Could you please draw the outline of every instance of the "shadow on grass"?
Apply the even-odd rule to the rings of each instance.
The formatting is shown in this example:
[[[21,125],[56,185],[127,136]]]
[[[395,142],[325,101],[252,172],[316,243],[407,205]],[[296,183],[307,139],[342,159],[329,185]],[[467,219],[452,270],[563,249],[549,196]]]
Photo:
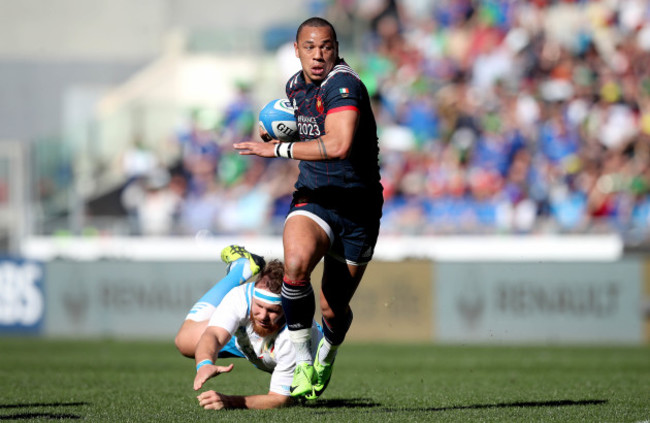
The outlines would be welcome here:
[[[50,419],[54,420],[71,419],[77,420],[82,418],[81,416],[72,414],[46,413],[19,413],[21,414],[3,415],[0,416],[0,420],[19,420],[42,419]]]
[[[58,402],[52,403],[31,403],[9,404],[0,404],[0,409],[28,408],[31,407],[54,407],[75,406],[79,406],[90,405],[86,402],[70,402],[66,403]]]
[[[65,413],[35,412],[28,412],[26,413],[20,413],[4,415],[0,415],[0,420],[18,420],[41,419],[48,419],[57,420],[66,419],[77,420],[82,418],[80,415]],[[38,407],[57,407],[80,406],[88,405],[90,403],[84,402],[56,402],[52,403],[32,403],[10,404],[0,404],[0,409],[16,409]]]
[[[413,411],[417,410],[428,411],[445,411],[454,410],[477,409],[504,408],[527,407],[553,407],[572,406],[595,405],[607,403],[607,400],[555,400],[551,401],[525,401],[506,403],[484,404],[479,404],[460,406],[436,407],[417,409],[412,409]]]
[[[314,402],[307,402],[303,404],[306,408],[376,408],[373,412],[432,412],[458,410],[511,408],[522,407],[553,407],[576,406],[595,405],[604,404],[608,402],[607,400],[598,399],[582,400],[563,400],[541,401],[523,401],[503,403],[462,405],[443,407],[396,408],[383,407],[378,403],[368,398],[351,398],[347,399],[325,399]]]
[[[370,408],[379,407],[382,405],[368,398],[348,398],[346,399],[323,399],[313,402],[304,402],[301,404],[307,408]]]

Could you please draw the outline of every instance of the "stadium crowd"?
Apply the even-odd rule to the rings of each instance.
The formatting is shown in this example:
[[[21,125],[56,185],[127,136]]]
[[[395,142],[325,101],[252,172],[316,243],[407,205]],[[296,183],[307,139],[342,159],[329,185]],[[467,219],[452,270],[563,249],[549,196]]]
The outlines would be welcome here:
[[[328,3],[326,15],[341,30],[340,41],[357,43],[359,57],[345,57],[358,70],[372,95],[380,133],[382,181],[386,200],[381,230],[385,234],[584,233],[620,232],[630,244],[650,240],[650,72],[650,5],[642,0],[563,1],[471,0],[359,2],[341,0]],[[149,179],[142,190],[144,201],[132,201],[141,234],[280,233],[297,169],[294,160],[242,159],[232,148],[232,143],[257,136],[257,110],[248,87],[242,85],[239,96],[229,107],[216,131],[202,128],[196,118],[177,138],[182,156],[177,168],[170,175]],[[359,35],[354,28],[367,28]]]

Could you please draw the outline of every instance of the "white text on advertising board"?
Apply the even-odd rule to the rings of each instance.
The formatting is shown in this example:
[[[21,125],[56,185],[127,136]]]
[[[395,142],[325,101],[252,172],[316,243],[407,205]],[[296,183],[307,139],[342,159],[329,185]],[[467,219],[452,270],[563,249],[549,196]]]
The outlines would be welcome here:
[[[31,326],[35,324],[42,318],[44,311],[44,300],[42,290],[36,285],[42,277],[42,268],[34,263],[25,263],[21,264],[11,261],[0,261],[0,325],[7,326],[19,325],[24,326]]]

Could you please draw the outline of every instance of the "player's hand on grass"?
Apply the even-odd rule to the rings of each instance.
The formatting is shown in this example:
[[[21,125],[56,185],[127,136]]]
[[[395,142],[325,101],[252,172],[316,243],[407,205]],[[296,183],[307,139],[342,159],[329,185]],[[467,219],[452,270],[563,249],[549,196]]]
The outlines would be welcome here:
[[[211,390],[210,391],[206,391],[197,396],[198,402],[199,400],[199,405],[205,409],[210,409],[219,410],[225,408],[225,404],[226,396]]]
[[[222,373],[227,373],[232,370],[234,365],[230,364],[229,366],[207,365],[202,366],[198,371],[195,377],[194,384],[194,390],[200,389],[207,380],[213,377],[217,376]]]

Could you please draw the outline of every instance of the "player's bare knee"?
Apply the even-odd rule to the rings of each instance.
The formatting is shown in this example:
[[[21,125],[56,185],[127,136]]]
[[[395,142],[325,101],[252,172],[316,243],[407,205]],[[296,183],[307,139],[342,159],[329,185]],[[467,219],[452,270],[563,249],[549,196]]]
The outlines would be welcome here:
[[[184,349],[183,335],[179,332],[176,336],[174,340],[176,348],[184,355],[183,353]]]
[[[191,342],[191,338],[189,337],[181,331],[176,335],[175,340],[175,345],[179,352],[184,356],[190,358],[194,358],[196,344]]]
[[[350,320],[352,315],[351,308],[347,305],[339,307],[333,307],[325,301],[321,300],[321,314],[326,320],[330,322],[334,322],[337,320],[343,321],[344,320]]]
[[[297,254],[293,254],[289,256],[285,256],[285,263],[284,267],[285,271],[285,277],[290,280],[294,280],[298,281],[305,280],[309,279],[309,261]]]
[[[335,316],[335,314],[333,310],[328,303],[322,296],[320,300],[321,315],[327,320],[332,320]]]
[[[321,313],[323,318],[328,321],[330,321],[334,320],[336,316],[335,315],[331,308],[326,308],[328,309],[321,309]]]

